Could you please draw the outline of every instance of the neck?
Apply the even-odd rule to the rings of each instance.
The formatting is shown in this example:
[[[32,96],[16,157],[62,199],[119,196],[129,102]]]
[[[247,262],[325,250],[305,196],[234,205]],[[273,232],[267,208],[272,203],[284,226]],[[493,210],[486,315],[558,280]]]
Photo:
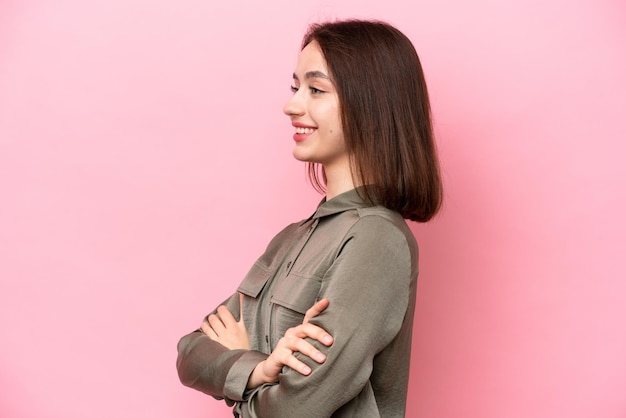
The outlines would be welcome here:
[[[331,167],[325,166],[324,170],[326,177],[326,200],[330,200],[340,194],[356,188],[352,178],[351,171],[348,165],[342,165],[340,166]]]

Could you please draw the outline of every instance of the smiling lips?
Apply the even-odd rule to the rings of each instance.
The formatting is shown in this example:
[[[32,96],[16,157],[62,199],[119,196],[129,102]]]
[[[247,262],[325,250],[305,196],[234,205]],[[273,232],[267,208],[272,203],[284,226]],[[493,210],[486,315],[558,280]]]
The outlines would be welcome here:
[[[313,128],[303,127],[296,127],[296,129],[295,129],[297,134],[309,134],[313,132],[314,130]]]
[[[304,141],[310,135],[315,132],[316,128],[299,124],[293,124],[293,125],[295,129],[295,133],[293,137],[294,140],[298,142]]]

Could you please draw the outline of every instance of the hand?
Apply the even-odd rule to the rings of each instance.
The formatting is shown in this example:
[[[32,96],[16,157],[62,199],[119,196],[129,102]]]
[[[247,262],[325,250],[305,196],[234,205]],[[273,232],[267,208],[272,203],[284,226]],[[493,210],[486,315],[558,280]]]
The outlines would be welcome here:
[[[326,309],[329,303],[328,299],[322,299],[307,311],[304,318],[303,323],[286,331],[285,335],[281,338],[273,351],[267,359],[259,363],[250,376],[247,387],[249,389],[257,387],[264,383],[277,382],[283,366],[287,366],[295,370],[304,375],[309,375],[312,371],[309,367],[294,356],[294,352],[299,352],[321,364],[326,360],[326,356],[304,339],[308,337],[320,342],[328,347],[333,344],[333,338],[325,330],[308,322],[310,319],[318,315]]]
[[[201,326],[202,331],[212,340],[218,342],[231,350],[236,349],[250,349],[249,337],[243,319],[243,294],[239,294],[240,298],[240,317],[238,322],[234,317],[226,306],[221,306],[217,308],[217,313],[209,315],[203,322]]]

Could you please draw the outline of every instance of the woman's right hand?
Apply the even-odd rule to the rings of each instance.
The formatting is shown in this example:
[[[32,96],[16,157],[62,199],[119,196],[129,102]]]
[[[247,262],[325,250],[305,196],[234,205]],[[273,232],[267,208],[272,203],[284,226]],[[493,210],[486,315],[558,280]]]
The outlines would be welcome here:
[[[328,299],[321,299],[306,312],[303,323],[286,331],[285,335],[281,338],[273,351],[267,359],[259,363],[253,371],[249,379],[247,389],[255,388],[265,383],[277,382],[283,366],[287,366],[304,375],[308,375],[312,372],[309,367],[294,356],[294,352],[299,352],[319,363],[323,363],[326,359],[325,355],[315,348],[312,344],[305,340],[306,336],[327,346],[333,345],[333,337],[323,329],[308,322],[310,319],[318,315],[327,308],[329,303]]]

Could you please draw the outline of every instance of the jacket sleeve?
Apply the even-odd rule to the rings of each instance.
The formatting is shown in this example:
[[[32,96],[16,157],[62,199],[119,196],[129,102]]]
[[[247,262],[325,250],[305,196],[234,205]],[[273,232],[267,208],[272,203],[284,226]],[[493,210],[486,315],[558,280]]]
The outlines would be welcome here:
[[[258,363],[266,359],[268,355],[259,351],[251,350],[230,350],[217,342],[213,341],[197,329],[179,340],[178,347],[177,368],[180,380],[185,385],[220,399],[225,399],[229,405],[244,399],[247,382],[250,375]],[[281,259],[275,254],[284,251],[284,243],[288,241],[291,233],[299,225],[293,224],[286,227],[272,239],[263,255],[253,266],[243,282],[249,287],[238,289],[247,294],[258,294],[267,280],[271,271],[268,263],[275,259]],[[239,294],[235,293],[223,303],[238,320],[240,309]]]
[[[330,305],[325,311],[310,321],[329,332],[335,338],[332,347],[326,347],[317,342],[310,341],[327,356],[326,362],[319,365],[304,355],[296,355],[313,370],[309,376],[304,376],[285,366],[277,384],[263,385],[247,393],[244,400],[237,405],[236,411],[244,418],[329,417],[344,404],[361,395],[368,382],[373,369],[374,357],[393,340],[402,327],[407,309],[413,271],[411,250],[404,232],[386,220],[376,216],[365,216],[355,224],[344,239],[342,248],[323,281],[319,298],[329,298]]]
[[[249,375],[259,362],[267,358],[266,354],[252,350],[231,350],[217,342],[212,340],[198,329],[181,338],[178,345],[177,369],[180,381],[186,386],[193,388],[219,399],[225,399],[228,405],[232,405],[237,401],[242,399]],[[236,293],[224,303],[230,311],[239,314],[239,298]]]

